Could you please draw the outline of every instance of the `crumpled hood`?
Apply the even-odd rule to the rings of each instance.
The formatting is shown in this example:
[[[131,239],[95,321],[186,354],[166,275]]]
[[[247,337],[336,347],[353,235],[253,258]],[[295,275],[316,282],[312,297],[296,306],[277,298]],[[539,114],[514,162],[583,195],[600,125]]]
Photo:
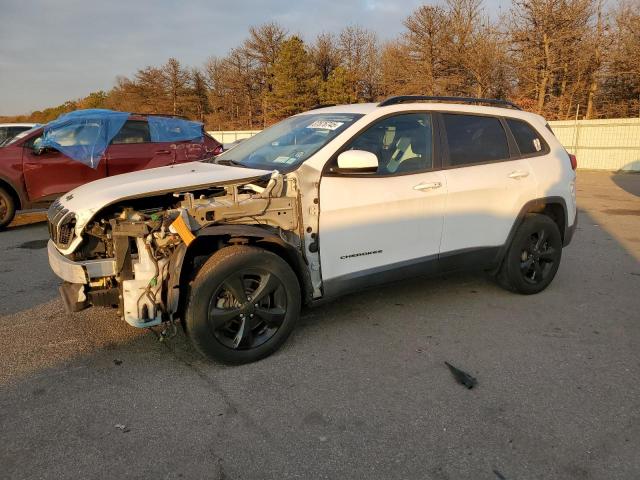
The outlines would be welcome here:
[[[101,209],[116,202],[123,200],[179,191],[185,191],[215,185],[253,179],[272,173],[269,171],[199,162],[190,162],[140,171],[108,177],[85,184],[63,195],[60,200],[63,206],[76,214],[76,232],[81,231],[89,220]]]

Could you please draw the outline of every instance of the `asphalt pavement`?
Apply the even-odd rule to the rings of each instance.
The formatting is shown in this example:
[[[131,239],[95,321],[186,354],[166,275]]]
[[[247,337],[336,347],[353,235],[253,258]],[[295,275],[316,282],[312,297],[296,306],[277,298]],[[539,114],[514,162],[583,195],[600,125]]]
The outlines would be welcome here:
[[[0,477],[8,479],[148,478],[153,479],[502,479],[640,479],[640,175],[579,172],[579,227],[572,244],[565,250],[557,277],[544,293],[525,297],[502,290],[482,274],[411,280],[352,295],[307,312],[285,348],[259,363],[236,367],[222,366],[199,358],[183,334],[161,343],[153,331],[130,328],[112,310],[92,309],[68,316],[57,296],[58,279],[48,269],[45,246],[46,226],[35,215],[20,218],[22,224],[0,233]],[[479,381],[472,391],[454,382],[444,361],[466,370]]]

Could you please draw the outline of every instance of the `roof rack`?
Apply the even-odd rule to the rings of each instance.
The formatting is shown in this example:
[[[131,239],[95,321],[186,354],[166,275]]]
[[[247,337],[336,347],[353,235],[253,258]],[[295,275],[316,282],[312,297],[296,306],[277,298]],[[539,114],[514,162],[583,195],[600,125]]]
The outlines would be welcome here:
[[[311,106],[311,110],[315,110],[316,109],[332,107],[336,106],[336,104],[334,103],[326,103],[324,104],[317,104],[312,107]]]
[[[130,115],[147,116],[159,116],[172,118],[176,118],[188,120],[188,117],[187,117],[183,115],[174,114],[156,113],[145,113],[133,112],[129,112]]]
[[[456,102],[474,104],[485,104],[511,108],[521,110],[521,108],[512,102],[502,99],[479,98],[469,97],[441,96],[406,95],[389,97],[378,104],[379,107],[417,101],[433,101]]]

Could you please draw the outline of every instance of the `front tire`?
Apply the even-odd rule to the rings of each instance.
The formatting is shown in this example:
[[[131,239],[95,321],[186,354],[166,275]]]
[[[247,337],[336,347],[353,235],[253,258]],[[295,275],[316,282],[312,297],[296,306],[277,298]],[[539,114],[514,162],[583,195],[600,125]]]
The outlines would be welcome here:
[[[14,217],[16,212],[14,199],[8,191],[4,188],[0,188],[0,229],[2,229],[11,223]]]
[[[527,214],[524,220],[517,230],[507,251],[497,277],[499,284],[509,290],[524,294],[533,294],[541,292],[551,283],[559,267],[562,251],[562,240],[560,232],[555,222],[549,216],[538,214]]]
[[[185,318],[186,331],[196,349],[206,357],[228,364],[241,364],[257,361],[276,351],[288,338],[299,318],[301,305],[300,287],[296,276],[287,262],[277,255],[264,249],[248,246],[229,246],[218,251],[210,257],[197,274],[192,285]]]

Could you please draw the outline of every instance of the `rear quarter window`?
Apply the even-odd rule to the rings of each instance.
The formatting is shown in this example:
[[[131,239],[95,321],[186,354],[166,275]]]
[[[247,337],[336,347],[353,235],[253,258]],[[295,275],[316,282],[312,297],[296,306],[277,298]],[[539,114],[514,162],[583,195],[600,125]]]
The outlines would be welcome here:
[[[506,120],[510,130],[514,137],[521,154],[524,155],[530,155],[539,153],[547,149],[546,144],[540,134],[530,125],[524,121],[508,118]]]

